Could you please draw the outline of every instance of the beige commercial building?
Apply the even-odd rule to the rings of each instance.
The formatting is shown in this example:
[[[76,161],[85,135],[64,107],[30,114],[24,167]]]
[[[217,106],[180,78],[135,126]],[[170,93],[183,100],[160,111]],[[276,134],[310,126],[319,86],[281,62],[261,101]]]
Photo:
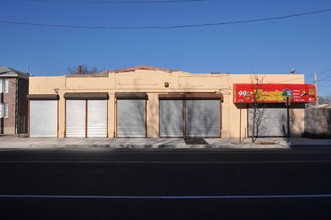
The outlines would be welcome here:
[[[85,74],[39,77],[34,76],[30,77],[29,92],[29,137],[36,137],[142,137],[213,137],[232,138],[249,136],[250,123],[250,106],[246,102],[234,103],[235,96],[238,94],[247,96],[248,91],[235,91],[234,84],[242,83],[251,84],[252,74],[207,73],[197,74],[146,66],[140,66],[114,71],[107,71],[95,74]],[[259,133],[263,136],[283,136],[286,125],[286,106],[284,102],[267,103],[261,107],[267,110],[268,115],[266,115],[263,123],[265,127]],[[256,75],[263,84],[304,84],[304,75],[298,74],[260,74]],[[290,107],[290,123],[292,135],[301,135],[304,130],[304,103],[293,103]]]

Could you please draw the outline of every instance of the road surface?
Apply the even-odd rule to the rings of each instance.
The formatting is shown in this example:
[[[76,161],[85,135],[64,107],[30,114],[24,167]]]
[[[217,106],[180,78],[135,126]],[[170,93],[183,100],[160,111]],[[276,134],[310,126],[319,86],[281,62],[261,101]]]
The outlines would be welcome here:
[[[145,150],[103,149],[50,149],[0,150],[0,219],[331,219],[331,149],[315,147],[311,148],[284,150],[221,150],[217,149],[171,150],[149,149]]]

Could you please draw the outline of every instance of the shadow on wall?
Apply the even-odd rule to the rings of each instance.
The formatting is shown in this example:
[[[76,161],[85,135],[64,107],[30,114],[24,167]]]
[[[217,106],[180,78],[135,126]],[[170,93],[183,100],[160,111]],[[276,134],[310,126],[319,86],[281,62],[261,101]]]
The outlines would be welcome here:
[[[160,109],[160,137],[183,137],[183,108],[183,104],[182,100],[161,100],[159,101]]]
[[[146,121],[145,109],[146,107],[146,99],[133,99],[127,98],[129,99],[121,99],[117,100],[117,137],[145,137],[146,135],[145,125]]]
[[[290,123],[291,128],[290,133],[291,131],[291,137],[301,137],[303,135],[304,129],[304,119],[303,117],[299,117],[293,112],[295,111],[290,111]]]
[[[220,125],[221,117],[220,113],[221,109],[221,104],[219,100],[186,100],[186,119],[185,117],[186,123],[186,137],[219,137],[221,132]]]
[[[258,137],[262,137],[266,135],[267,135],[268,128],[267,123],[268,118],[270,118],[269,113],[267,113],[265,108],[263,107],[257,107],[256,109],[252,108],[251,107],[248,114],[249,120],[249,126],[248,124],[249,132],[249,136],[253,136],[253,129],[255,130],[254,134],[255,136],[253,141],[255,141]],[[255,126],[254,123],[254,116],[255,118]]]
[[[253,137],[253,129],[255,129],[255,139],[261,137],[284,137],[284,126],[287,127],[286,120],[287,122],[286,109],[281,107],[268,104],[270,105],[263,105],[259,106],[254,110],[253,106],[248,109],[248,132],[249,137]],[[255,116],[255,125],[253,125],[254,121]]]

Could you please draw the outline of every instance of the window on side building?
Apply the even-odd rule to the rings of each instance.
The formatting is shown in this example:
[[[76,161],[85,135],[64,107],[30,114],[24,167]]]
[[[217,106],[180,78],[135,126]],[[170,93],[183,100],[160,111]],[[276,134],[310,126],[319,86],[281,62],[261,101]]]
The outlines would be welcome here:
[[[0,118],[8,118],[8,103],[0,103]]]
[[[9,87],[9,80],[7,79],[0,79],[0,93],[8,93]]]

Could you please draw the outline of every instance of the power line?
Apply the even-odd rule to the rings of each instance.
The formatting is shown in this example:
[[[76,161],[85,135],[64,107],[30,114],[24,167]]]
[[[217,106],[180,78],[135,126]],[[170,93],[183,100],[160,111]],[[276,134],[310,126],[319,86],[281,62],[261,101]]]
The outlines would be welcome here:
[[[80,3],[95,4],[152,4],[171,3],[181,3],[198,2],[209,1],[207,0],[168,0],[154,1],[150,0],[142,1],[77,1],[51,0],[27,0],[25,1],[33,2],[52,3],[75,3],[82,4]]]
[[[331,79],[327,79],[329,80],[325,80],[322,82],[319,83],[330,82],[331,80]]]
[[[0,23],[7,24],[20,25],[33,26],[46,27],[59,28],[82,29],[115,29],[130,30],[153,29],[170,29],[193,28],[213,26],[231,25],[235,24],[252,23],[266,21],[278,20],[304,16],[323,13],[331,11],[331,9],[323,9],[325,10],[314,11],[296,14],[292,14],[290,15],[273,17],[257,19],[236,21],[224,22],[209,23],[201,24],[176,25],[172,26],[94,26],[76,25],[72,25],[50,24],[34,23],[24,22],[20,22],[4,20],[0,20]]]
[[[319,74],[317,75],[319,76],[326,73],[331,72],[331,69],[327,69],[322,71],[317,71],[311,74],[305,75],[305,78],[309,78],[313,76],[314,76],[315,73]],[[314,81],[309,81],[312,83],[314,83]],[[319,83],[321,80],[318,80]]]
[[[302,77],[295,77],[297,78],[287,79],[289,80],[277,81],[280,82],[288,82],[293,81],[298,79],[302,79]],[[330,77],[331,77],[331,76],[328,76],[324,78],[316,81],[320,82],[321,82],[321,81],[326,79]],[[307,75],[305,75],[305,78],[307,78]],[[309,74],[308,77],[311,75],[313,74]],[[314,82],[313,80],[312,84]],[[328,79],[327,81],[329,81]]]
[[[331,75],[329,76],[328,76],[324,78],[319,80],[320,81],[325,81],[323,80],[327,79],[331,77]]]
[[[324,71],[318,72],[317,72],[319,75],[324,74],[330,72],[331,72],[331,69],[329,69]]]
[[[328,70],[318,71],[314,71],[319,75],[321,75],[326,73],[331,72],[331,69],[326,69]],[[313,73],[309,74],[306,74],[306,77],[311,77],[315,74]]]

